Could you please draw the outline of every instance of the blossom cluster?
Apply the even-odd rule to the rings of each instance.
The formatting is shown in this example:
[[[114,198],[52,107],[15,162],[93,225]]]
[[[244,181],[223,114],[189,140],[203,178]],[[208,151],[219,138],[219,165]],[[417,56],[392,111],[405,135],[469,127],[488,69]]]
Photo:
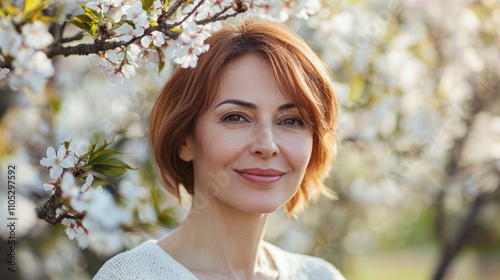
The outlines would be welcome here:
[[[27,85],[35,91],[39,91],[41,87],[41,81],[54,75],[54,68],[43,49],[53,43],[54,38],[48,31],[48,25],[38,19],[32,23],[28,23],[22,26],[19,31],[15,26],[13,22],[6,18],[0,16],[0,50],[0,63],[9,58],[13,59],[12,64],[13,71],[7,68],[0,68],[0,79],[5,78],[10,71],[10,85],[15,88]]]
[[[76,239],[80,248],[86,248],[90,246],[105,246],[105,248],[99,248],[99,252],[110,253],[118,251],[122,245],[117,236],[124,234],[122,227],[125,223],[130,223],[141,199],[136,193],[130,195],[130,187],[125,186],[119,190],[117,196],[123,200],[131,200],[124,203],[117,203],[114,195],[108,190],[103,188],[100,182],[109,182],[95,175],[119,175],[124,172],[114,173],[116,169],[125,166],[130,169],[126,164],[110,156],[120,153],[114,150],[105,149],[110,143],[106,143],[97,149],[95,143],[89,147],[89,152],[84,155],[80,155],[72,148],[68,142],[63,142],[57,151],[51,146],[47,149],[45,158],[41,159],[40,164],[48,169],[50,178],[55,181],[43,184],[43,189],[52,192],[50,205],[45,204],[42,212],[51,212],[56,214],[44,214],[41,218],[49,220],[53,223],[60,223],[66,227],[65,232],[71,241]],[[149,210],[149,216],[154,218],[155,211],[141,205],[141,208]],[[109,166],[110,170],[106,170]],[[109,237],[113,237],[114,241]]]

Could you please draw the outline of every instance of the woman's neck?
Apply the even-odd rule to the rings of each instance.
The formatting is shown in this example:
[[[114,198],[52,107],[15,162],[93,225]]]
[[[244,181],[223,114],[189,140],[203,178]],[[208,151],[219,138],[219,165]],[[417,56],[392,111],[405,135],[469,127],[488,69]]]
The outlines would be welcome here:
[[[250,214],[241,212],[219,201],[213,197],[209,197],[202,207],[193,206],[185,221],[179,227],[159,241],[160,246],[179,262],[195,274],[202,273],[218,274],[223,275],[230,279],[245,279],[266,278],[261,276],[277,274],[272,261],[261,245],[268,218],[268,214]]]

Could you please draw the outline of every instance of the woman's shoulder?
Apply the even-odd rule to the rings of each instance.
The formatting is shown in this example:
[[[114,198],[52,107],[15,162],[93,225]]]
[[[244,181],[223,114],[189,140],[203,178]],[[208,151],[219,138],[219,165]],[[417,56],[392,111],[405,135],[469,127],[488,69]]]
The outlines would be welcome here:
[[[154,240],[150,240],[141,244],[133,249],[116,255],[106,262],[100,269],[93,279],[95,280],[108,279],[112,280],[117,279],[192,279],[192,274],[184,267],[167,254]]]
[[[278,247],[269,243],[265,242],[264,245],[271,255],[280,273],[280,279],[309,279],[332,280],[345,280],[341,273],[330,263],[320,258],[301,254],[293,253],[285,251]]]

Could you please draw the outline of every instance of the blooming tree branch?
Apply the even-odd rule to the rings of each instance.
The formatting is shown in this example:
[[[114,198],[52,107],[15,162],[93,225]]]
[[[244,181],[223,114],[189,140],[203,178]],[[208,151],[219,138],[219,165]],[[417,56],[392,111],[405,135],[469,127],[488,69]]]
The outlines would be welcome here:
[[[47,157],[42,159],[39,163],[48,169],[50,177],[56,181],[47,184],[43,184],[43,188],[47,191],[52,191],[52,194],[44,204],[36,209],[38,218],[43,220],[53,225],[62,224],[67,226],[66,232],[71,239],[77,238],[79,243],[80,247],[84,248],[88,243],[87,239],[88,231],[85,225],[85,221],[91,221],[97,218],[91,214],[87,219],[87,212],[93,203],[103,191],[101,184],[107,183],[112,184],[103,178],[115,178],[119,177],[132,168],[113,156],[121,153],[115,150],[106,148],[112,143],[105,141],[103,145],[97,147],[96,143],[91,144],[86,154],[82,155],[77,154],[70,146],[70,142],[63,142],[56,153],[55,149],[50,146],[47,150]],[[85,182],[80,186],[78,181]],[[94,177],[93,173],[102,177]]]
[[[166,60],[171,60],[185,68],[196,66],[199,55],[210,48],[204,42],[210,36],[210,32],[221,28],[220,22],[243,13],[250,13],[277,20],[286,20],[292,11],[303,17],[318,10],[310,10],[311,1],[297,0],[179,0],[175,1],[161,0],[98,0],[88,2],[72,9],[79,11],[66,14],[64,23],[56,23],[61,19],[53,15],[58,4],[49,0],[25,1],[24,6],[19,7],[6,1],[0,2],[0,35],[3,39],[0,43],[0,79],[8,77],[10,86],[14,88],[27,87],[36,92],[41,89],[41,83],[55,73],[50,59],[57,56],[86,55],[98,55],[91,58],[99,73],[108,77],[114,83],[121,83],[124,79],[134,75],[137,68],[145,64],[155,64],[161,72]],[[68,22],[82,30],[68,37],[63,36]],[[92,37],[93,43],[81,43],[66,47],[67,43],[81,41],[86,35]]]

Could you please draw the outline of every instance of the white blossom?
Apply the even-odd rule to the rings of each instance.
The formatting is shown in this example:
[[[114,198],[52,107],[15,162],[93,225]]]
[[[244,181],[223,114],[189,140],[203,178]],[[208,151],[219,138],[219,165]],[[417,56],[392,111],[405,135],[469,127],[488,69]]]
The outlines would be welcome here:
[[[5,78],[10,71],[10,69],[4,68],[0,68],[0,79],[1,79]]]
[[[97,197],[102,191],[102,186],[99,185],[98,187],[90,189],[93,180],[93,176],[91,173],[87,178],[85,183],[82,187],[78,187],[75,183],[76,183],[75,178],[71,173],[67,172],[63,176],[61,183],[62,198],[70,200],[70,204],[73,209],[78,212],[81,213],[85,212],[88,208],[89,205],[95,197]]]
[[[182,25],[183,32],[180,34],[178,39],[171,43],[172,48],[173,46],[172,56],[174,60],[177,64],[180,64],[182,68],[196,67],[198,59],[198,57],[201,53],[206,52],[210,47],[203,42],[212,35],[203,27],[196,25],[196,23],[191,21]]]
[[[309,15],[312,15],[317,13],[321,8],[321,1],[319,0],[300,0],[296,2],[292,2],[292,9],[295,10],[298,18],[309,19]]]
[[[165,45],[165,39],[164,41],[163,33],[162,33],[158,31],[154,31],[150,34],[152,35],[152,40],[154,45],[158,47],[161,47],[164,43]]]
[[[87,211],[89,206],[93,199],[99,195],[102,191],[103,190],[101,184],[97,187],[92,189],[87,189],[87,191],[78,193],[78,196],[74,197],[71,201],[71,205],[74,210],[80,213]]]
[[[101,225],[103,229],[110,230],[114,230],[118,228],[123,224],[131,220],[132,218],[132,211],[125,206],[121,206],[116,203],[112,194],[108,191],[103,191],[100,195],[93,199],[91,203],[88,208],[85,219],[95,220]],[[103,215],[104,212],[107,215]]]
[[[63,175],[60,186],[62,191],[62,198],[67,199],[73,199],[78,197],[80,191],[78,187],[74,184],[76,183],[75,178],[70,172],[67,172]]]
[[[132,44],[127,47],[127,61],[130,63],[135,63],[139,60],[139,56],[142,50],[143,49],[136,44]],[[135,68],[136,67],[138,66],[134,64]]]
[[[86,181],[84,185],[82,185],[81,190],[82,192],[86,192],[90,187],[92,183],[94,178],[92,174],[89,174],[86,179]]]
[[[181,27],[183,31],[179,36],[179,38],[183,43],[195,46],[201,46],[207,38],[211,36],[211,34],[203,29],[202,27],[197,25],[195,22],[191,21],[182,25]]]
[[[61,145],[57,153],[53,147],[48,147],[46,153],[47,157],[42,159],[40,162],[41,165],[49,168],[50,172],[49,176],[53,179],[56,179],[61,176],[62,172],[63,172],[63,168],[71,168],[75,166],[76,162],[74,156],[69,153],[66,149],[64,145]]]
[[[125,0],[99,0],[95,1],[91,1],[84,5],[87,7],[96,10],[97,12],[101,12],[105,14],[111,9],[109,8],[118,8],[123,6],[125,2]]]
[[[195,49],[188,46],[183,46],[173,51],[175,52],[173,52],[174,61],[178,64],[180,64],[182,68],[187,68],[191,67],[192,68],[196,67],[198,59],[198,55]],[[197,52],[200,53],[201,55],[201,52]]]
[[[42,23],[42,22],[38,20],[30,24],[27,24],[22,27],[22,33],[24,37],[24,43],[29,47],[36,49],[41,49],[46,47],[53,43],[54,38],[48,31],[46,25]]]
[[[157,12],[161,12],[163,9],[163,5],[161,0],[155,0],[153,3],[153,9]]]
[[[68,228],[65,231],[68,236],[70,240],[74,240],[76,238],[78,242],[78,246],[83,249],[84,248],[88,247],[89,242],[87,232],[85,228],[78,222],[76,222],[72,219],[65,218],[60,222]]]
[[[55,186],[51,184],[44,183],[42,186],[45,191],[53,191],[54,194],[54,190]]]
[[[118,229],[111,231],[106,231],[99,228],[88,228],[86,221],[89,221],[84,219],[85,228],[89,229],[88,230],[89,247],[94,250],[100,255],[104,255],[106,256],[113,255],[119,252],[122,248],[122,237],[124,234],[122,229]]]
[[[194,13],[194,19],[199,20],[205,19],[213,16],[221,12],[227,7],[233,6],[233,1],[227,0],[216,0],[214,1],[205,1]],[[199,1],[195,1],[195,3],[188,5],[183,9],[183,13],[187,14],[193,11],[194,8],[198,5]]]
[[[62,205],[62,206],[56,209],[56,218],[59,218],[60,216],[68,211],[68,207],[67,209],[66,205]]]
[[[141,40],[141,44],[144,48],[148,48],[152,41],[156,47],[161,47],[164,43],[165,45],[165,40],[162,33],[158,31],[153,31],[151,34],[151,36],[144,36]]]
[[[11,86],[19,87],[27,85],[36,92],[40,91],[42,80],[51,77],[54,73],[54,68],[50,59],[48,59],[45,53],[41,51],[35,51],[32,49],[24,47],[20,49],[13,63],[14,70],[12,74],[10,82]]]
[[[3,55],[16,56],[22,44],[23,38],[16,30],[12,23],[6,18],[0,17],[0,47]]]
[[[148,27],[149,27],[149,23],[148,18],[146,13],[147,12],[142,9],[142,1],[138,1],[133,4],[133,5],[126,7],[125,8],[126,19],[133,21],[135,25],[136,29],[140,27],[144,29]]]
[[[109,62],[113,63],[117,63],[119,62],[121,58],[119,54],[118,55],[115,51],[109,50],[111,51],[106,51],[104,55],[107,59]]]
[[[133,38],[141,36],[144,34],[144,28],[139,27],[139,28],[134,29],[132,26],[127,23],[126,23],[124,24],[123,24],[115,30],[117,36],[118,35],[122,35],[120,39],[121,41],[128,42],[132,40]]]
[[[90,59],[90,62],[96,65],[98,73],[101,75],[107,75],[107,73],[113,70],[113,68],[111,64],[107,58],[103,55],[101,56],[95,56]]]
[[[151,36],[143,36],[145,37],[141,38],[141,45],[145,48],[149,48],[150,43],[151,45],[152,40]]]

